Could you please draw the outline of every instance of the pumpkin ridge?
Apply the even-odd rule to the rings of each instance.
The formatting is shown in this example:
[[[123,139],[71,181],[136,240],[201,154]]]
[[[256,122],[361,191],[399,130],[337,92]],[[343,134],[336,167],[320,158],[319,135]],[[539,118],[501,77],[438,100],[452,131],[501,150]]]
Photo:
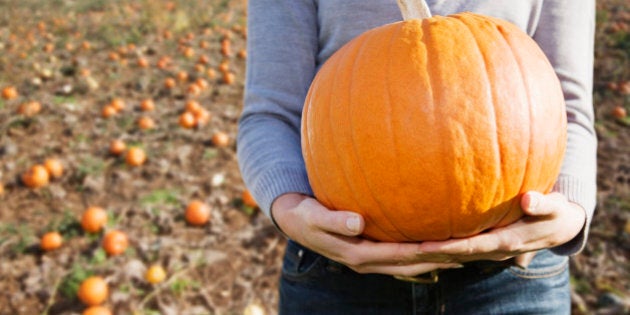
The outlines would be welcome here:
[[[396,26],[395,31],[392,32],[387,48],[388,64],[386,68],[387,72],[384,79],[384,84],[387,91],[387,97],[383,99],[388,103],[382,105],[388,110],[387,120],[389,127],[391,138],[393,145],[390,147],[392,148],[395,161],[399,161],[399,147],[396,132],[399,129],[394,127],[393,115],[391,114],[395,111],[394,106],[398,105],[392,101],[392,89],[390,88],[392,85],[390,78],[396,76],[390,72],[392,72],[392,65],[393,57],[391,59],[393,43],[402,31],[402,24],[398,23]],[[415,238],[410,236],[401,228],[399,224],[393,224],[394,228],[404,237],[411,241]],[[401,186],[402,172],[399,163],[394,163],[395,165],[397,176],[395,176],[398,182],[397,186]],[[409,203],[408,196],[404,196],[406,200],[400,200],[404,203]],[[386,215],[389,222],[393,222],[392,218]],[[399,209],[388,209],[391,211],[396,211]],[[401,196],[398,196],[399,201]]]
[[[303,157],[305,160],[310,159],[314,156],[313,149],[311,145],[309,127],[309,121],[312,114],[310,109],[312,105],[312,98],[314,97],[312,93],[308,93],[306,102],[307,106],[304,106],[302,115],[304,120],[302,124],[303,134],[307,135],[302,137],[303,150],[307,150],[308,156]],[[313,193],[317,195],[317,198],[321,203],[329,205],[331,204],[330,199],[324,189],[317,189],[317,193],[314,187],[324,187],[322,184],[322,180],[319,174],[323,174],[317,169],[316,163],[308,163],[315,168],[315,171],[307,172],[309,181],[313,191]],[[313,83],[315,84],[320,79],[316,76]]]
[[[490,207],[488,210],[499,205],[499,201],[505,197],[505,188],[509,186],[508,182],[510,179],[505,177],[503,167],[505,164],[503,142],[500,138],[499,132],[499,117],[497,107],[502,106],[498,99],[496,88],[492,82],[496,81],[495,75],[491,69],[491,58],[483,47],[484,40],[478,37],[486,35],[487,29],[479,31],[483,26],[496,30],[494,23],[479,18],[476,14],[467,13],[452,15],[456,21],[463,24],[475,43],[483,64],[485,70],[483,78],[489,94],[488,103],[488,115],[493,116],[487,120],[493,123],[491,132],[488,135],[493,137],[491,143],[495,144],[494,149],[494,165],[498,165],[495,170],[498,173],[494,174],[499,180],[494,183],[493,187],[485,187],[489,190],[493,190],[492,196],[494,197],[486,206]],[[494,221],[488,220],[489,224],[494,225],[504,219],[508,212],[506,211],[498,218],[493,215]]]
[[[534,176],[530,170],[530,160],[533,140],[532,131],[533,127],[532,120],[533,112],[532,114],[533,106],[531,96],[529,92],[531,89],[525,77],[525,76],[519,55],[515,52],[510,40],[505,33],[505,29],[502,23],[497,23],[497,29],[502,36],[510,50],[517,65],[522,83],[524,87],[525,91],[527,91],[526,96],[528,105],[527,107],[529,115],[527,125],[529,129],[527,133],[528,137],[527,146],[527,157],[525,160],[525,166],[522,171],[521,184],[518,194],[522,194],[527,182],[525,178],[525,173],[532,177]],[[506,211],[505,217],[509,215],[511,211]],[[539,176],[535,177],[537,181]]]
[[[336,128],[333,124],[339,122],[333,119],[334,104],[328,107],[328,115],[329,119],[327,119],[329,132],[325,133],[329,136],[332,150],[336,156],[338,161],[344,160],[344,155],[340,153],[339,149],[343,150],[343,146],[338,144],[337,137],[333,136],[332,130]],[[345,167],[339,167],[344,176],[340,176],[344,181],[343,187],[345,185],[350,193],[351,203],[360,208],[360,197],[357,193],[353,185],[350,184],[351,180]],[[337,86],[337,82],[339,79],[343,63],[335,62],[335,68],[331,72],[334,74],[332,80],[332,86]],[[336,97],[335,92],[330,92],[328,104],[333,104]],[[341,52],[339,59],[346,59],[346,55],[352,50],[346,49]],[[356,211],[355,209],[335,209],[338,210],[345,210]],[[360,46],[364,45],[365,39],[359,39],[362,41]],[[357,55],[356,51],[353,55]],[[344,103],[340,106],[346,105]]]
[[[412,239],[403,234],[390,217],[387,210],[376,196],[375,191],[370,182],[363,166],[359,161],[359,152],[356,146],[353,119],[350,117],[348,121],[353,152],[358,167],[361,180],[363,181],[369,192],[369,196],[377,207],[372,210],[378,211],[380,218],[384,218],[388,221],[383,223],[383,220],[374,220],[372,216],[366,216],[364,211],[361,212],[369,223],[370,227],[376,228],[385,235],[391,235],[392,232],[395,232],[401,236],[410,240]],[[350,100],[352,99],[353,83],[357,81],[353,78],[357,73],[356,68],[358,62],[362,58],[355,58],[350,69],[351,77],[349,87],[348,104],[351,106],[355,103]],[[370,37],[375,35],[375,32],[370,32],[357,49],[357,55],[360,55],[370,41]],[[385,228],[381,225],[384,223],[388,224],[390,228]],[[351,116],[352,108],[347,111]],[[387,28],[381,28],[381,30],[387,30]]]
[[[497,205],[505,207],[512,210],[506,211],[497,223],[501,226],[513,221],[522,214],[519,202],[519,197],[523,192],[523,188],[526,182],[525,175],[528,169],[527,165],[530,161],[528,147],[527,156],[524,157],[525,167],[519,168],[521,172],[517,174],[511,174],[509,178],[504,178],[507,185],[503,185],[503,196],[501,200],[505,200],[506,195],[511,198],[508,204]],[[481,22],[485,22],[492,26],[493,30],[498,34],[497,39],[501,39],[505,46],[510,52],[511,62],[515,68],[521,72],[520,80],[518,83],[523,90],[526,90],[527,99],[525,100],[527,104],[526,108],[530,111],[529,116],[531,122],[531,101],[527,83],[526,82],[519,59],[515,52],[509,40],[505,37],[503,25],[508,23],[500,19],[487,17],[483,18],[475,14],[467,13],[463,13],[466,19],[470,19]],[[518,181],[509,179],[517,176],[515,175],[520,175],[517,179],[520,184],[518,189],[508,190]],[[530,129],[526,134],[530,137],[529,144],[531,148],[531,123]],[[506,164],[502,159],[501,163],[502,167],[501,170],[505,172],[503,168]],[[507,171],[509,173],[516,173],[515,168]],[[515,81],[513,76],[511,81]],[[506,57],[509,54],[505,53]],[[505,218],[511,218],[508,220]]]
[[[441,116],[449,116],[441,114],[444,107],[439,100],[440,90],[440,80],[435,78],[440,78],[440,69],[435,66],[429,65],[427,71],[428,79],[432,100],[432,104],[434,117],[433,119],[436,123],[435,129],[441,130],[448,129],[443,119],[440,119]],[[440,48],[438,48],[432,43],[434,35],[430,30],[435,27],[430,23],[442,23],[447,17],[437,16],[433,16],[431,19],[423,20],[422,27],[423,33],[426,40],[423,40],[427,49],[427,60],[431,61],[435,64],[440,64]],[[445,215],[448,216],[448,233],[440,237],[451,238],[454,217],[452,205],[441,205],[446,211]],[[443,186],[449,187],[448,191],[455,190],[451,195],[458,196],[462,194],[460,189],[451,177],[446,175],[446,172],[442,172],[443,175],[442,182],[449,183]],[[443,155],[449,154],[448,158],[452,158],[452,153],[448,146],[448,141],[440,141],[441,147],[441,151]],[[448,165],[444,165],[447,157],[434,162],[441,162],[440,169],[445,170],[449,168]],[[450,200],[458,199],[456,196]],[[436,40],[439,42],[439,38]]]
[[[542,50],[525,34],[521,32],[510,32],[511,38],[520,43],[529,40],[530,49],[516,51],[512,48],[516,55],[520,57],[519,64],[523,73],[528,74],[524,76],[530,102],[534,106],[530,106],[530,121],[539,121],[539,117],[547,115],[558,115],[562,117],[560,134],[552,139],[548,139],[547,125],[535,124],[530,124],[531,139],[528,160],[535,160],[540,162],[527,169],[532,175],[525,190],[537,190],[546,194],[553,186],[561,169],[566,143],[566,106],[557,74],[553,71],[542,72],[540,76],[536,73],[530,72],[532,68],[523,66],[523,61],[542,67],[547,67],[553,70],[552,66]],[[507,30],[516,29],[514,25],[504,23]],[[546,88],[552,85],[558,86],[554,89]],[[551,107],[555,102],[562,106]],[[538,151],[531,150],[532,147],[539,148]],[[558,149],[563,152],[558,154]],[[536,79],[531,78],[536,75]]]
[[[532,118],[533,103],[530,92],[531,88],[527,81],[525,72],[523,70],[522,59],[514,49],[512,43],[504,32],[504,24],[511,25],[502,20],[494,18],[484,18],[472,13],[463,13],[458,15],[462,21],[473,21],[477,23],[487,23],[496,34],[495,38],[502,41],[505,46],[503,55],[511,57],[510,62],[514,68],[521,75],[512,77],[510,81],[515,81],[513,77],[518,77],[519,81],[516,82],[525,93],[521,104],[528,112],[527,117],[529,117],[526,124],[529,129],[525,134],[530,139],[519,143],[527,143],[527,149],[523,150],[525,153],[520,161],[524,163],[524,167],[514,168],[506,171],[509,173],[515,173],[503,179],[501,198],[493,200],[493,206],[505,209],[497,212],[503,213],[493,225],[497,227],[513,222],[523,214],[519,204],[520,197],[528,183],[528,179],[525,175],[529,176],[529,182],[539,182],[539,179],[532,180],[531,164],[532,148],[534,148],[532,133]],[[499,172],[506,173],[504,167],[509,164],[502,157]],[[517,183],[518,183],[518,189],[509,190]],[[511,179],[517,176],[518,181]],[[502,106],[498,102],[494,106]],[[504,141],[496,141],[500,145]],[[494,107],[496,114],[497,112],[496,107]],[[519,169],[521,173],[516,173]],[[499,203],[500,199],[504,202]],[[512,115],[515,113],[507,113]],[[498,124],[498,120],[494,121]]]

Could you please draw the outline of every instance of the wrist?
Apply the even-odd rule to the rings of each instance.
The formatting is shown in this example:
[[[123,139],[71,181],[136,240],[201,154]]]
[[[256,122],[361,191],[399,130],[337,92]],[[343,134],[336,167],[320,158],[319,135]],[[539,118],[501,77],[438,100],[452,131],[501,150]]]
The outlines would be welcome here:
[[[289,238],[285,231],[284,224],[290,221],[286,219],[290,211],[295,208],[305,199],[309,198],[309,196],[298,193],[286,193],[281,195],[274,200],[271,205],[269,215],[271,220],[275,226],[285,237]]]

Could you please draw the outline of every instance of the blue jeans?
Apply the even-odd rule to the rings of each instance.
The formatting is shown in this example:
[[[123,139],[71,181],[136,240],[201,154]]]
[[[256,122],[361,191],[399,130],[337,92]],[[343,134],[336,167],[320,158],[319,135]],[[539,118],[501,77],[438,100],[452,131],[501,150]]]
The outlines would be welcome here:
[[[391,276],[374,274],[359,274],[344,266],[317,254],[290,240],[285,254],[280,287],[279,314],[286,315],[319,314],[331,315],[338,314],[348,315],[386,314],[534,314],[538,315],[549,314],[557,315],[570,314],[570,298],[568,264],[568,258],[556,255],[547,250],[540,251],[526,270],[518,268],[504,262],[494,262],[484,261],[465,264],[464,268],[439,271],[437,283],[421,284],[398,280]]]

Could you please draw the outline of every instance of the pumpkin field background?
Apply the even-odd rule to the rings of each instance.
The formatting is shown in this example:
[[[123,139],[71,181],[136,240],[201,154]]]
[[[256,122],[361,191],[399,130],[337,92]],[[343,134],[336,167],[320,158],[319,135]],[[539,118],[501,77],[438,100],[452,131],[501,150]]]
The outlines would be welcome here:
[[[242,101],[246,54],[246,0],[178,0],[168,1],[94,0],[0,1],[0,136],[0,314],[80,314],[87,307],[76,297],[81,281],[92,275],[103,277],[109,285],[109,296],[103,304],[116,314],[275,314],[277,303],[277,282],[285,240],[243,194],[246,190],[237,167],[235,138]],[[585,251],[572,259],[572,293],[574,314],[622,314],[630,311],[630,119],[624,112],[630,109],[630,3],[622,0],[598,1],[594,96],[599,142],[598,207]],[[43,163],[54,158],[63,164],[63,173],[40,188],[28,188],[21,177],[34,165]],[[85,233],[80,224],[82,213],[91,205],[106,209],[108,220],[103,232]],[[116,138],[147,153],[146,163],[135,167],[126,163],[125,154],[115,155],[110,152],[110,143]],[[188,203],[198,199],[211,208],[210,223],[198,226],[187,223],[184,215]],[[109,256],[101,245],[105,232],[119,230],[128,237],[129,246],[123,254]],[[49,231],[57,231],[64,237],[61,247],[46,252],[40,248],[40,238]],[[195,100],[204,113],[195,127],[180,117],[194,104]],[[157,264],[167,272],[162,282],[150,283],[145,277],[146,269]],[[142,103],[151,99],[153,107]]]

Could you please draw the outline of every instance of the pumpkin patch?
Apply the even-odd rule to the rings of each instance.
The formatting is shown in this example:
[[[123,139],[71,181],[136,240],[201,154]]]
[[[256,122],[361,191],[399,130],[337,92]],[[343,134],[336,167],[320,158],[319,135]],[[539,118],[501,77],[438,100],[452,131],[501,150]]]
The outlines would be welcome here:
[[[239,115],[243,112],[246,63],[261,60],[257,50],[246,50],[248,38],[259,36],[258,28],[248,28],[246,4],[257,1],[188,1],[83,0],[79,1],[7,1],[0,16],[0,182],[0,314],[277,314],[277,287],[286,240],[264,213],[264,197],[255,201],[239,175],[237,152],[242,143],[238,137]],[[596,63],[593,96],[599,141],[599,207],[585,251],[572,259],[572,303],[576,314],[611,313],[607,303],[628,300],[627,241],[630,234],[628,157],[630,118],[617,109],[630,109],[630,70],[626,56],[630,6],[627,0],[597,0]],[[209,221],[199,226],[186,222],[186,203],[199,198],[210,208]],[[127,248],[122,254],[108,255],[103,245],[106,233],[115,229],[127,235]],[[127,164],[127,150],[142,147],[146,161],[136,168]],[[98,305],[88,306],[77,296],[84,280],[96,275],[102,279],[81,290],[84,297],[92,294]],[[51,157],[62,162],[62,176],[52,177],[44,162]],[[138,123],[141,116],[151,117],[156,125],[144,131]],[[270,41],[273,47],[294,48],[288,41]],[[222,42],[229,42],[229,54],[222,54]],[[41,245],[47,232],[59,234],[45,239],[54,241]],[[391,146],[374,146],[374,150],[391,150]],[[184,82],[178,78],[181,71],[189,75]],[[100,284],[108,285],[104,300]],[[92,206],[103,209],[85,215]],[[35,164],[38,170],[23,178]],[[186,113],[185,122],[180,126],[180,115]],[[355,197],[369,201],[369,194]],[[387,74],[392,82],[398,75]],[[217,131],[217,144],[211,139]],[[392,163],[389,172],[398,171]],[[282,22],[281,17],[267,22]]]

